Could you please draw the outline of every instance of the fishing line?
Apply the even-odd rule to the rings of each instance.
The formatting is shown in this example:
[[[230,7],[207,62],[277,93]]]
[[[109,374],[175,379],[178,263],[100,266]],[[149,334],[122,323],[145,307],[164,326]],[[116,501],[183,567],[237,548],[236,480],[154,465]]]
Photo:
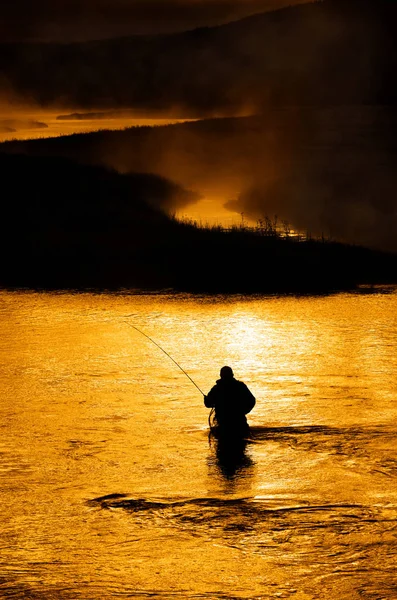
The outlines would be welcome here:
[[[171,357],[169,353],[165,351],[162,347],[149,336],[142,331],[138,328],[127,321],[123,321],[129,326],[137,331],[142,335],[148,339],[162,351],[167,357],[171,359],[174,364],[182,371],[199,391],[204,397],[206,395],[205,394],[182,367]]]

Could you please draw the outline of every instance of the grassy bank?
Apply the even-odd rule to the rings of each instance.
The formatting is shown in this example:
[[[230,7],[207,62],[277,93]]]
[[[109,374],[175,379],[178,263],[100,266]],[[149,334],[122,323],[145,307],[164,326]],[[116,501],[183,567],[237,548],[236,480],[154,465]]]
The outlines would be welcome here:
[[[1,198],[0,285],[4,287],[28,287],[50,289],[114,289],[127,288],[160,289],[169,288],[182,291],[218,293],[317,293],[349,288],[361,283],[384,283],[397,281],[397,256],[324,240],[302,240],[283,234],[263,229],[250,230],[244,227],[227,230],[220,228],[201,228],[192,223],[181,223],[152,204],[167,206],[173,195],[190,193],[157,176],[136,174],[124,175],[98,167],[81,166],[66,159],[0,155],[0,165],[3,175],[3,193]]]

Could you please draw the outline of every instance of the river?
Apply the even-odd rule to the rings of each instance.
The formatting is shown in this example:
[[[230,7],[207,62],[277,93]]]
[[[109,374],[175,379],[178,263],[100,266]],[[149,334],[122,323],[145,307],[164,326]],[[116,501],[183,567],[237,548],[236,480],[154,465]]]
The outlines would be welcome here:
[[[181,119],[169,117],[143,116],[130,114],[107,116],[105,112],[101,118],[95,117],[89,118],[89,113],[83,118],[59,118],[59,113],[63,111],[23,109],[16,110],[4,109],[0,108],[0,143],[15,140],[27,140],[58,137],[76,134],[89,133],[104,130],[120,130],[135,127],[150,127],[161,126],[185,122],[192,119]]]
[[[278,598],[344,600],[397,598],[397,352],[397,289],[390,288],[318,297],[194,297],[186,295],[0,292],[0,428],[0,598],[72,600],[120,598],[165,599],[269,599]],[[238,457],[224,457],[208,434],[208,411],[199,392],[166,355],[128,324],[132,324],[150,336],[180,364],[205,393],[212,387],[223,364],[232,366],[237,378],[245,381],[258,400],[249,418],[253,439]]]

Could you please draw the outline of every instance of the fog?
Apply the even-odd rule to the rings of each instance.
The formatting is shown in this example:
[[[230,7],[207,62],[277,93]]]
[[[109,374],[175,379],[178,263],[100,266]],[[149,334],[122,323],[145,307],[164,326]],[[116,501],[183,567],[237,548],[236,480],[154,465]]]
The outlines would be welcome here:
[[[345,154],[337,164],[318,164],[314,167],[309,164],[291,165],[290,169],[281,174],[268,176],[261,174],[253,184],[242,190],[237,199],[226,202],[226,208],[242,213],[254,220],[262,221],[266,215],[273,219],[276,215],[279,223],[286,222],[295,230],[312,236],[388,250],[397,251],[397,198],[395,192],[397,186],[396,163],[390,159],[381,164],[383,159],[361,155],[355,165],[349,164],[353,156]],[[343,159],[347,160],[347,165],[342,163]]]
[[[81,138],[23,145],[11,151],[68,156],[82,162],[108,166],[122,173],[138,172],[158,174],[203,197],[205,202],[213,201],[213,214],[224,214],[224,206],[234,215],[244,214],[252,223],[266,215],[288,221],[294,229],[334,239],[386,249],[397,249],[396,222],[396,118],[397,86],[396,4],[390,1],[326,0],[248,19],[217,28],[164,37],[140,38],[68,46],[40,45],[33,55],[22,48],[9,50],[13,61],[2,59],[4,81],[18,98],[29,98],[42,107],[61,112],[132,109],[147,113],[191,118],[236,116],[257,113],[260,117],[219,119],[161,128],[102,133]],[[208,3],[193,3],[204,12],[228,3]],[[181,207],[177,202],[169,210]],[[192,214],[198,215],[198,203]]]
[[[326,0],[258,15],[221,26],[166,36],[142,36],[75,44],[4,45],[0,57],[0,80],[3,97],[8,94],[12,99],[42,107],[66,110],[110,110],[123,108],[161,112],[168,111],[183,117],[233,116],[266,110],[270,106],[317,105],[386,104],[397,101],[397,88],[394,75],[397,65],[396,27],[397,7],[389,0],[380,0],[375,4],[365,1],[359,5],[353,0],[341,3],[337,0]],[[205,14],[205,7],[215,10],[216,5],[207,0],[204,4],[192,3]]]
[[[138,133],[134,136],[120,135],[98,140],[96,159],[122,171],[151,169],[184,185],[213,200],[211,207],[199,204],[190,214],[195,217],[221,216],[220,206],[224,205],[236,222],[243,212],[245,220],[255,223],[266,216],[288,221],[292,229],[317,236],[389,250],[397,250],[397,179],[395,139],[397,131],[397,110],[391,107],[341,107],[325,109],[294,109],[269,112],[267,116],[206,122]],[[223,212],[223,223],[228,220]]]
[[[253,224],[267,216],[287,220],[292,228],[305,233],[378,248],[397,250],[396,221],[397,201],[395,190],[397,186],[395,141],[397,130],[397,110],[392,107],[340,107],[272,110],[265,116],[231,119],[219,119],[154,128],[141,128],[56,139],[2,145],[6,151],[65,156],[86,164],[106,165],[122,173],[139,172],[156,174],[175,182],[199,196],[184,197],[183,203],[174,200],[165,208],[172,212],[183,209],[183,214],[204,221],[219,218],[223,223],[241,221],[241,214]]]

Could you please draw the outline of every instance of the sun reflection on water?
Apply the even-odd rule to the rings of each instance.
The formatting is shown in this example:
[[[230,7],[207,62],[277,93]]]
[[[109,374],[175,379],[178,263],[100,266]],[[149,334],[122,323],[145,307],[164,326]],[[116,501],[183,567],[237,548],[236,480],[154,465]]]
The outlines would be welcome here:
[[[200,297],[174,295],[0,293],[1,424],[4,432],[0,443],[1,547],[0,593],[10,597],[107,598],[127,595],[144,598],[253,598],[294,597],[324,598],[392,597],[395,586],[397,499],[396,425],[397,361],[393,343],[397,332],[397,294],[344,294],[318,298]],[[206,392],[219,376],[219,368],[228,363],[255,394],[258,403],[249,418],[253,436],[242,452],[231,454],[209,442],[204,399],[179,369],[156,347],[125,323],[126,319],[154,338]]]

